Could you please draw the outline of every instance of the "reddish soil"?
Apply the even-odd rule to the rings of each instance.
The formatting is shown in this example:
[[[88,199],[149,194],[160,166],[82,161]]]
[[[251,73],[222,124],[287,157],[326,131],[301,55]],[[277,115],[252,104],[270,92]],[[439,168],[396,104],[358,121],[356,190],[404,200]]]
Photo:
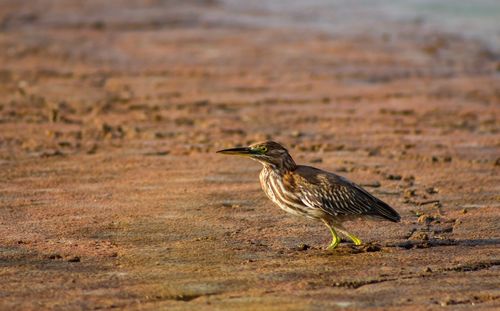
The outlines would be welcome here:
[[[500,308],[500,100],[499,55],[473,40],[424,29],[417,24],[391,28],[389,34],[341,35],[287,27],[259,26],[222,18],[234,13],[216,1],[174,3],[170,1],[1,1],[0,5],[0,310],[86,309],[309,309],[360,308],[397,309],[472,308],[492,309]],[[321,224],[287,215],[266,198],[258,183],[259,164],[243,159],[214,154],[219,149],[269,138],[284,143],[299,163],[312,165],[346,176],[396,208],[402,216],[402,223],[359,221],[347,224],[366,244],[357,248],[347,241],[334,251],[323,250],[330,240],[328,230]]]

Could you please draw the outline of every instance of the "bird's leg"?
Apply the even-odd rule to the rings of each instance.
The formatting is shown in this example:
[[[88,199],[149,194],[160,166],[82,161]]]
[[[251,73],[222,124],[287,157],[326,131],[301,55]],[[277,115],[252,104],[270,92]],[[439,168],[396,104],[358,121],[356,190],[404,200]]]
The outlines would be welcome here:
[[[351,234],[348,232],[342,227],[342,229],[339,228],[338,230],[343,234],[349,238],[353,241],[354,245],[358,246],[362,244],[362,242],[359,238],[352,234]]]
[[[332,236],[332,241],[328,247],[325,249],[329,250],[334,249],[339,244],[341,239],[340,238],[337,234],[335,230],[327,221],[323,220],[323,221],[330,231]]]

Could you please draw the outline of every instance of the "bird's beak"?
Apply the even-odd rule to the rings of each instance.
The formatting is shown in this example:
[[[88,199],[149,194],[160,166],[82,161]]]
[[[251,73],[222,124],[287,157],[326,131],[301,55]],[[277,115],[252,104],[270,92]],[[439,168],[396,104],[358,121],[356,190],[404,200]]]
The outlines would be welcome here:
[[[221,150],[217,151],[217,153],[232,155],[249,155],[253,154],[252,150],[250,148],[246,147],[240,147],[238,148],[233,148]]]

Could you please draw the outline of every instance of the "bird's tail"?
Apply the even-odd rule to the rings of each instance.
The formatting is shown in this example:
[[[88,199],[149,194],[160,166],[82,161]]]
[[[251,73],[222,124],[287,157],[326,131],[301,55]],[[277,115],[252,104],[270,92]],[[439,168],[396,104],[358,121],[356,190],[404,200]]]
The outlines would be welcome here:
[[[395,210],[390,206],[384,202],[378,199],[377,200],[374,207],[373,205],[373,216],[379,217],[393,222],[399,222],[401,218],[397,211]]]

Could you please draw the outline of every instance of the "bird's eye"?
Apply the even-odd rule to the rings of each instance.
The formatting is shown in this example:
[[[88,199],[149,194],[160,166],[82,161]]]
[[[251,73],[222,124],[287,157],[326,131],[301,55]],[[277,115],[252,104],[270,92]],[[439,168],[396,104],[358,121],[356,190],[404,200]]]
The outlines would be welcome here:
[[[259,147],[255,147],[254,150],[260,154],[265,154],[268,150],[268,148],[264,146],[257,146]]]

